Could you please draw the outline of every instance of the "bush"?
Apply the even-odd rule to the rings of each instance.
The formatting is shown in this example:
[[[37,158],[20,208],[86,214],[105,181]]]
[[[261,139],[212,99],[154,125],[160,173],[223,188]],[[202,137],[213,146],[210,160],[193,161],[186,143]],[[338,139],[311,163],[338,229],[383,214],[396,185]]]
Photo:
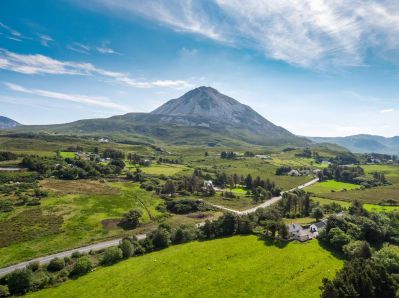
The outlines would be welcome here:
[[[140,218],[141,218],[143,213],[142,212],[140,209],[133,209],[129,211],[129,212],[125,214],[123,220],[122,218],[121,225],[125,228],[136,228],[140,223]]]
[[[116,263],[122,259],[123,255],[122,250],[118,247],[110,247],[105,250],[105,251],[101,264],[106,265],[111,265]]]
[[[37,271],[40,267],[40,263],[38,262],[32,262],[26,267],[29,269],[33,272]]]
[[[70,276],[74,277],[79,276],[86,274],[91,271],[92,267],[92,263],[88,257],[84,256],[78,258],[70,274]]]
[[[9,290],[12,295],[16,295],[23,294],[29,291],[30,287],[31,287],[33,278],[33,274],[31,270],[27,269],[17,269],[10,274],[7,279],[7,282]]]
[[[154,231],[150,234],[150,238],[154,248],[156,249],[160,249],[164,248],[169,247],[170,243],[170,236],[171,236],[169,231],[161,227],[158,228],[158,229]]]
[[[120,250],[121,248],[123,258],[128,258],[134,255],[134,247],[132,243],[129,239],[123,239],[120,244]]]
[[[73,258],[79,258],[82,254],[78,251],[74,251],[71,256]]]
[[[0,285],[0,297],[6,297],[10,295],[10,290],[9,292],[8,286],[4,285]]]
[[[172,235],[172,243],[177,244],[188,242],[197,239],[197,228],[194,226],[190,226],[182,225],[176,229]]]
[[[62,270],[65,266],[65,262],[64,259],[55,258],[51,260],[47,267],[47,270],[51,272],[54,272]]]
[[[48,273],[44,271],[38,271],[33,275],[32,284],[30,288],[32,290],[37,290],[42,289],[49,285],[51,279]]]

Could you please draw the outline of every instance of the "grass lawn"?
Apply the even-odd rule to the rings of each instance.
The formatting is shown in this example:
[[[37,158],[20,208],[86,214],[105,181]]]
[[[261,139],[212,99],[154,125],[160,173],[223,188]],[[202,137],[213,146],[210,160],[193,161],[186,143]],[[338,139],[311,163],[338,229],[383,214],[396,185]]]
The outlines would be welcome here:
[[[306,188],[306,191],[316,194],[326,193],[342,191],[346,189],[347,190],[359,189],[360,187],[359,185],[348,183],[340,182],[333,180],[329,180],[321,182],[312,185]]]
[[[76,152],[72,152],[62,151],[59,153],[60,157],[65,158],[74,158],[76,154],[74,153]]]
[[[304,217],[302,218],[293,218],[295,219],[288,218],[284,218],[284,222],[287,224],[290,224],[294,223],[302,225],[309,225],[316,222],[317,221],[313,218],[309,217]]]
[[[94,272],[56,287],[29,294],[28,297],[241,297],[320,297],[320,287],[323,277],[332,278],[342,265],[343,261],[337,258],[330,252],[322,248],[316,240],[303,243],[291,242],[282,248],[266,244],[255,236],[237,236],[233,237],[202,242],[195,242],[171,247],[167,249],[140,257],[133,258],[112,266],[98,269]]]

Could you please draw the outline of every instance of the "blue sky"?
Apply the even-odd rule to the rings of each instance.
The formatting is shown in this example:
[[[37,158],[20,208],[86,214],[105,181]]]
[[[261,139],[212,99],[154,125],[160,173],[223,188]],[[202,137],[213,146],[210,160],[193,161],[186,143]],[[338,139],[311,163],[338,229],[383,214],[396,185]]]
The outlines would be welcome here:
[[[38,124],[61,123],[86,118],[106,117],[129,112],[149,112],[168,100],[179,96],[192,88],[203,85],[210,86],[252,107],[267,119],[300,135],[317,136],[341,136],[363,133],[391,136],[399,134],[399,3],[395,1],[316,0],[312,1],[211,0],[195,1],[78,0],[58,1],[2,0],[0,6],[0,114],[14,119],[24,124]]]

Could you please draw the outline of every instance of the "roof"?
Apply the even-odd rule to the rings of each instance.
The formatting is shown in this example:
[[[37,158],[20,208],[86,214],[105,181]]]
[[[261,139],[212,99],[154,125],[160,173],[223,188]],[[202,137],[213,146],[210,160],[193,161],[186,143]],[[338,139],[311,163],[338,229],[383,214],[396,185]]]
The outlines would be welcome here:
[[[326,227],[326,223],[323,221],[321,221],[314,224],[318,229],[326,228],[324,227]]]

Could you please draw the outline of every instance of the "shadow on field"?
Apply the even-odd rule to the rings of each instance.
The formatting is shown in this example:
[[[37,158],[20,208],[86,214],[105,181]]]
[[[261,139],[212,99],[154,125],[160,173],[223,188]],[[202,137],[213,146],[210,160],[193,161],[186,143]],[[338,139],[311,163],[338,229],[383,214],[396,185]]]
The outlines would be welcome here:
[[[340,252],[336,251],[336,250],[326,243],[322,241],[319,239],[315,239],[310,241],[318,241],[319,245],[324,249],[330,252],[334,257],[338,259],[345,260],[346,258],[344,254]]]
[[[272,239],[272,238],[261,235],[259,235],[258,238],[261,242],[262,240],[266,246],[275,246],[282,249],[283,248],[284,248],[288,245],[289,241],[280,240],[278,239]]]

